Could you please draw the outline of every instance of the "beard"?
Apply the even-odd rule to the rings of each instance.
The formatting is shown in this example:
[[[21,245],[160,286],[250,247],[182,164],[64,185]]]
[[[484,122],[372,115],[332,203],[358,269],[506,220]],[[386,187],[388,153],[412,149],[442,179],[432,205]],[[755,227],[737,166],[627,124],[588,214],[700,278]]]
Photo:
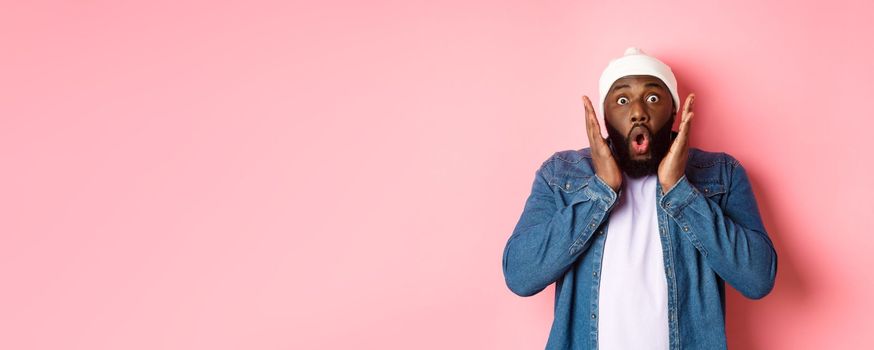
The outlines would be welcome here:
[[[631,158],[633,147],[632,143],[635,141],[630,138],[631,131],[635,128],[630,129],[628,135],[623,135],[608,122],[605,120],[605,125],[609,135],[608,140],[614,156],[615,156],[619,167],[628,176],[632,178],[639,178],[648,175],[657,174],[659,165],[661,161],[667,153],[670,148],[672,141],[672,127],[675,117],[673,116],[654,134],[646,125],[641,125],[651,137],[649,152],[650,158],[642,160],[635,160]]]

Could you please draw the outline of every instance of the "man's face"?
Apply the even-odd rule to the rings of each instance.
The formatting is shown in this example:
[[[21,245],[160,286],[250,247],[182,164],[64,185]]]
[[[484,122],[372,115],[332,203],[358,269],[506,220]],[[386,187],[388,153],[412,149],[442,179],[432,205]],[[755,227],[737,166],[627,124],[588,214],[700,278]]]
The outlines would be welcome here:
[[[629,177],[637,177],[657,173],[659,163],[670,147],[672,127],[676,111],[670,91],[660,79],[646,75],[624,76],[613,83],[604,100],[605,123],[613,151],[619,166]]]

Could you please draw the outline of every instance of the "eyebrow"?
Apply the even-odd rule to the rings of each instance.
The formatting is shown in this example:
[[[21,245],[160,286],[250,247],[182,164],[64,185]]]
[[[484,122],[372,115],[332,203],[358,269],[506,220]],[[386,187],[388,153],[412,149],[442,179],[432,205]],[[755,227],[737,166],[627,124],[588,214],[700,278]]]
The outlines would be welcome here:
[[[622,84],[624,85],[619,85],[615,87],[614,86],[614,91],[624,88],[629,88],[630,86],[626,84]]]
[[[662,89],[664,88],[662,86],[658,84],[653,82],[649,82],[644,85],[644,87],[652,87]],[[631,87],[627,84],[623,84],[615,87],[614,87],[613,91],[615,91],[619,90],[623,88],[627,88]]]

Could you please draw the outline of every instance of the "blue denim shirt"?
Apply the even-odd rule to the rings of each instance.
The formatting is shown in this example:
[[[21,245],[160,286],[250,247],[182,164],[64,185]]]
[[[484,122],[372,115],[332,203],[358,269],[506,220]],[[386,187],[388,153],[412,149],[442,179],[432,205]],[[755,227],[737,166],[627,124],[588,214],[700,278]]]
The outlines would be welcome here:
[[[725,282],[750,299],[761,299],[773,289],[777,268],[777,254],[763,224],[747,174],[739,162],[729,154],[704,151],[690,147],[685,175],[665,194],[659,183],[656,191],[658,221],[668,293],[669,344],[671,349],[723,349],[727,347],[725,332]],[[602,259],[610,212],[623,190],[617,193],[595,174],[589,148],[556,152],[536,170],[531,193],[527,199],[521,216],[506,244],[503,255],[503,272],[508,289],[520,296],[533,296],[555,282],[554,318],[546,349],[597,349],[599,284]],[[628,336],[634,336],[634,329],[628,329]]]

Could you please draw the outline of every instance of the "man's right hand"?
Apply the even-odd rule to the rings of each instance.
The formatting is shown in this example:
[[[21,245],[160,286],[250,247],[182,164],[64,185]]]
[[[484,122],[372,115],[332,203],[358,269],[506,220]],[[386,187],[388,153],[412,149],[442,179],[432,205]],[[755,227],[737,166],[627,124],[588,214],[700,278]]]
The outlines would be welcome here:
[[[615,191],[618,192],[622,183],[622,174],[614,157],[610,148],[601,134],[601,129],[591,102],[588,97],[584,95],[583,98],[586,114],[586,125],[593,163],[596,175],[600,178]]]

